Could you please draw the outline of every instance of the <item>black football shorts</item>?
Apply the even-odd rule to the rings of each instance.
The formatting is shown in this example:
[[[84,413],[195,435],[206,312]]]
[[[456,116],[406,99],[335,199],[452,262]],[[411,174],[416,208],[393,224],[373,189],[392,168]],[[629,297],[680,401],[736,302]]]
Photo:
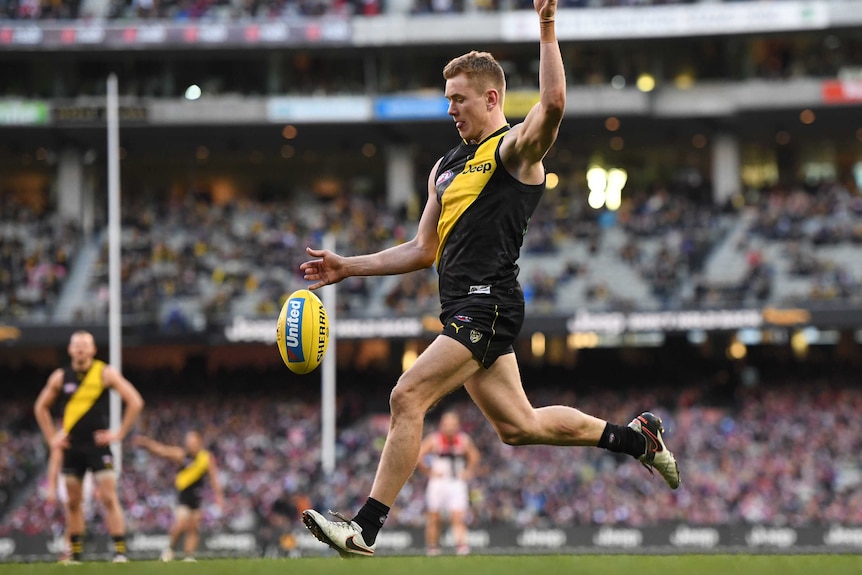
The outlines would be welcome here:
[[[179,492],[177,500],[178,505],[187,507],[192,511],[200,509],[202,501],[202,496],[201,489],[192,487],[183,490]]]
[[[87,470],[97,473],[101,471],[115,469],[113,455],[109,446],[98,446],[91,442],[81,441],[77,442],[73,440],[70,447],[64,451],[62,473],[79,478],[83,478]]]
[[[515,301],[500,303],[486,303],[479,300],[458,302],[459,305],[444,306],[440,317],[443,324],[442,334],[457,340],[469,349],[477,360],[487,369],[501,356],[514,352],[512,344],[520,332],[524,319],[524,306],[523,299],[511,298]]]

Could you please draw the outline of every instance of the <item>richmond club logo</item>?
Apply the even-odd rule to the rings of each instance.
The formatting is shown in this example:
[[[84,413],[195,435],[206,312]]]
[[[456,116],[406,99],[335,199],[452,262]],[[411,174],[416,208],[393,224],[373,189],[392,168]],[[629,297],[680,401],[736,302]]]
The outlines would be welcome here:
[[[452,170],[447,170],[441,174],[437,179],[435,185],[438,186],[446,182],[453,177],[454,173]]]

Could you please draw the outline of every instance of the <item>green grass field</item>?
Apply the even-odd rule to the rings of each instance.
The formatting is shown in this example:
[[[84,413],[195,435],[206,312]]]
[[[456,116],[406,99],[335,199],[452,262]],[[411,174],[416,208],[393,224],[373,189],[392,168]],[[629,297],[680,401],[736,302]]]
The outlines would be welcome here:
[[[0,564],[0,572],[4,575],[39,575],[80,573],[85,574],[162,575],[285,575],[289,574],[378,575],[529,575],[537,574],[632,575],[773,575],[857,575],[862,573],[862,555],[683,555],[679,556],[585,555],[560,556],[516,556],[426,557],[410,557],[362,559],[348,561],[332,558],[266,560],[262,559],[214,560],[187,563],[134,562],[124,565],[105,563],[87,563],[77,566],[66,566],[54,564]]]

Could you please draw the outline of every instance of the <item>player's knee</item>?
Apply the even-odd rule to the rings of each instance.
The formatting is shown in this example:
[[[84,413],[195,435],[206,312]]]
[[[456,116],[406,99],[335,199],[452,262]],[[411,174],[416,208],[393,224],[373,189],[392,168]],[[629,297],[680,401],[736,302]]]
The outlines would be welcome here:
[[[100,498],[101,502],[107,511],[111,511],[114,509],[119,507],[119,503],[116,492],[105,490],[104,489],[105,493],[100,493]]]
[[[393,417],[416,415],[420,416],[426,411],[422,408],[421,399],[414,386],[407,382],[402,377],[393,389],[390,395],[390,410]]]
[[[512,446],[519,446],[526,445],[530,443],[531,436],[526,433],[520,428],[507,426],[498,430],[498,435],[505,444]]]
[[[66,504],[65,504],[68,511],[74,513],[80,511],[82,506],[82,498],[80,494],[74,495],[70,493],[67,497]]]
[[[495,427],[500,439],[506,444],[512,446],[519,446],[531,444],[535,442],[535,434],[529,421],[525,421],[515,424],[511,423],[499,424]]]

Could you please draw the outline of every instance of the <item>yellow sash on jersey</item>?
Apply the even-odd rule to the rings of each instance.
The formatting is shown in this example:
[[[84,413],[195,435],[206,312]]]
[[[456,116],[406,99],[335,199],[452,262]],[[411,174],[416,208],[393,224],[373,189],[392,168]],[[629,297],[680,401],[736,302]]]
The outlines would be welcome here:
[[[105,364],[102,360],[93,360],[91,367],[88,371],[76,390],[67,401],[64,412],[63,427],[66,433],[70,432],[75,425],[99,399],[104,391],[102,375]]]
[[[451,183],[446,189],[442,196],[441,213],[438,220],[437,228],[439,243],[435,262],[438,266],[449,235],[458,220],[484,189],[497,167],[496,152],[500,139],[508,132],[506,131],[488,139],[480,144],[473,158],[468,161],[462,171],[455,175]],[[486,222],[485,225],[494,225],[494,222]]]
[[[210,459],[209,451],[201,449],[197,454],[192,462],[178,472],[175,481],[175,487],[181,492],[202,478],[208,472]]]

